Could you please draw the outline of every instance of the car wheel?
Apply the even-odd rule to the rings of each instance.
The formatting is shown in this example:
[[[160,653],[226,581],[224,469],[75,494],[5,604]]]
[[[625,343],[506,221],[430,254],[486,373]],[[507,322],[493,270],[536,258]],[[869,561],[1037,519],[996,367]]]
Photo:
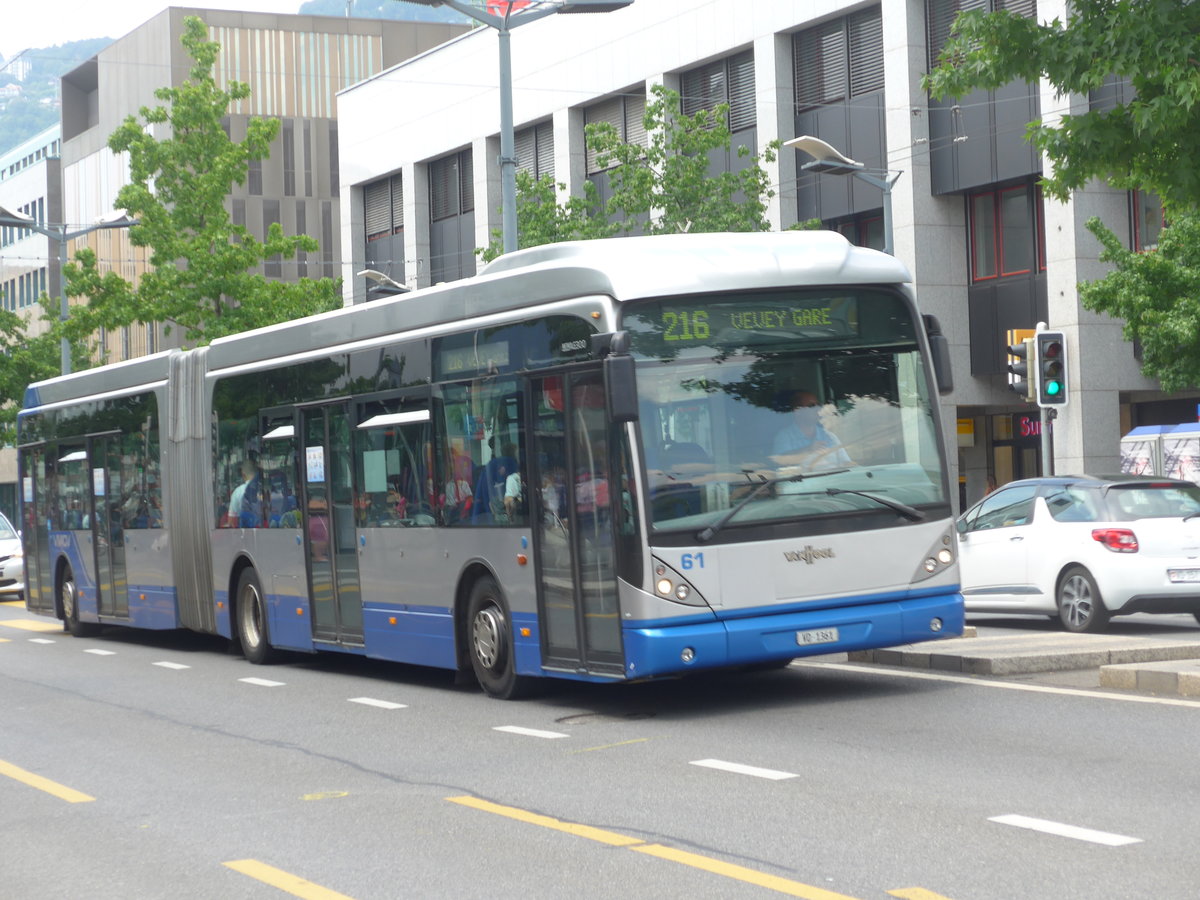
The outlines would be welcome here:
[[[236,609],[237,637],[244,657],[253,664],[267,664],[273,661],[277,654],[270,644],[267,613],[261,588],[255,571],[251,568],[246,568],[239,577]]]
[[[513,638],[509,617],[498,587],[491,578],[482,578],[473,586],[468,604],[468,631],[469,653],[473,671],[481,687],[489,696],[499,699],[514,699],[529,694],[533,679],[516,675],[513,654]]]
[[[1093,633],[1103,631],[1106,627],[1110,617],[1094,579],[1086,569],[1076,566],[1066,571],[1060,581],[1057,590],[1057,603],[1061,622],[1068,631],[1079,633]]]
[[[99,626],[94,623],[80,622],[78,614],[78,593],[72,570],[68,567],[64,570],[59,589],[59,595],[61,603],[65,630],[75,637],[88,637],[96,635],[99,631]]]

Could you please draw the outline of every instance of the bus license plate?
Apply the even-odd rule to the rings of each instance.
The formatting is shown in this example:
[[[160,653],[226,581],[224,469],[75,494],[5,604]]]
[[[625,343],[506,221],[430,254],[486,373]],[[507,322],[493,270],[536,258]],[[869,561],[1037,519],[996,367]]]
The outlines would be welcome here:
[[[837,628],[824,628],[799,631],[796,634],[796,638],[797,644],[803,646],[828,643],[836,643],[839,639],[839,632]]]

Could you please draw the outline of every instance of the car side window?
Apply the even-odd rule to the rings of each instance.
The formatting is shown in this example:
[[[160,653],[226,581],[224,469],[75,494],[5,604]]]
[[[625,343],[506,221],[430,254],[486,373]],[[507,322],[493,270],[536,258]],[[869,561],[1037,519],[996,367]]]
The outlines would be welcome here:
[[[999,490],[990,495],[979,505],[978,514],[968,526],[968,530],[977,531],[1028,524],[1032,520],[1037,487],[1033,485],[1022,485]]]
[[[1069,487],[1052,487],[1045,496],[1048,509],[1055,520],[1061,522],[1092,522],[1101,520],[1097,494],[1093,491]]]

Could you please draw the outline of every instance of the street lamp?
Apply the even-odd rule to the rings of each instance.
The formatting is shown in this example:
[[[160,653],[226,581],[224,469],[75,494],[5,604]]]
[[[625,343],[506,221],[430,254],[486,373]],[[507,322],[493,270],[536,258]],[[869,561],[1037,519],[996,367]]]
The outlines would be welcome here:
[[[0,204],[0,225],[26,229],[50,238],[57,243],[57,255],[60,298],[60,321],[64,323],[69,319],[69,304],[63,271],[67,261],[68,242],[96,231],[131,227],[140,223],[128,216],[125,210],[117,210],[108,214],[93,224],[72,230],[65,224],[42,224],[23,213],[10,210]],[[68,374],[72,371],[69,340],[64,336],[61,341],[61,374]]]
[[[410,285],[397,281],[380,271],[368,268],[357,272],[358,277],[365,277],[387,293],[392,294],[406,293],[414,289]]]
[[[407,0],[418,5],[433,6],[444,5],[497,30],[499,41],[500,151],[503,249],[506,254],[517,249],[517,229],[515,177],[516,167],[513,115],[510,33],[513,28],[555,13],[607,13],[629,6],[635,0],[483,0],[486,8],[482,9],[465,0]]]
[[[862,163],[847,157],[827,142],[815,137],[805,135],[784,142],[783,146],[803,151],[812,156],[813,160],[800,166],[802,170],[820,174],[850,175],[883,190],[883,204],[884,252],[894,256],[891,193],[892,187],[902,172],[883,169],[869,169]]]

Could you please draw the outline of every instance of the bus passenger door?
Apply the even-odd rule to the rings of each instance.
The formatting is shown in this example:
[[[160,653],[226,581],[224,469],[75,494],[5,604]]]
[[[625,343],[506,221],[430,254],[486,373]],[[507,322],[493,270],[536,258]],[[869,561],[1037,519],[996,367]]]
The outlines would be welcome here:
[[[91,497],[89,517],[95,555],[98,612],[102,616],[128,617],[128,589],[125,563],[122,513],[123,489],[121,482],[121,433],[92,436],[89,450]]]
[[[50,519],[38,512],[50,508],[53,502],[50,492],[51,485],[46,476],[46,446],[42,445],[24,449],[21,458],[22,521],[21,525],[25,575],[25,597],[28,608],[54,615],[55,605],[52,583],[47,582],[50,576],[48,523]]]
[[[545,665],[602,674],[622,675],[623,663],[617,584],[613,503],[621,502],[620,486],[611,484],[603,378],[598,368],[533,379],[530,394],[534,419],[530,456],[532,509],[539,587],[539,608]]]
[[[312,612],[313,636],[315,640],[346,644],[361,645],[364,639],[362,601],[356,544],[350,411],[346,402],[301,409],[304,460],[303,521]]]

